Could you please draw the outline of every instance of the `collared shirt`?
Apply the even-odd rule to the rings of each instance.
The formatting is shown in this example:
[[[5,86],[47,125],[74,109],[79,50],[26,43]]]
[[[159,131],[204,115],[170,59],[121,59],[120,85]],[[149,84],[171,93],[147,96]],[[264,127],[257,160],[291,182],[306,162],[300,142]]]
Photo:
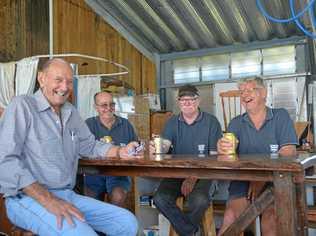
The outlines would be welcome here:
[[[19,96],[13,99],[9,106],[6,109],[0,125],[0,192],[5,193],[6,196],[15,195],[23,188],[37,181],[38,182],[49,189],[70,189],[74,187],[77,169],[78,160],[80,156],[88,156],[92,158],[104,156],[111,146],[110,144],[105,144],[96,140],[85,123],[80,117],[79,113],[70,103],[66,102],[61,108],[61,118],[53,111],[48,102],[40,90],[33,95],[29,96]]]
[[[187,124],[183,118],[181,114],[172,116],[167,122],[163,132],[162,137],[171,141],[172,145],[172,154],[202,154],[206,155],[209,154],[209,151],[216,151],[216,145],[219,138],[221,138],[222,134],[220,123],[218,121],[215,116],[201,111],[195,121],[191,124]]]
[[[109,129],[102,124],[99,116],[95,116],[97,117],[92,117],[87,119],[86,122],[90,130],[95,136],[96,139],[99,140],[105,136],[109,136],[112,138],[113,144],[120,146],[124,146],[128,144],[129,142],[138,140],[137,139],[137,138],[133,128],[130,122],[126,119],[121,117],[115,116],[115,121],[111,128],[112,129]]]
[[[267,112],[265,121],[258,131],[250,119],[248,114],[246,113],[236,117],[229,123],[228,131],[234,133],[239,141],[237,152],[240,154],[245,154],[258,153],[265,154],[274,153],[278,151],[282,146],[289,145],[296,145],[298,144],[293,122],[290,117],[288,113],[285,109],[272,109],[267,107]]]

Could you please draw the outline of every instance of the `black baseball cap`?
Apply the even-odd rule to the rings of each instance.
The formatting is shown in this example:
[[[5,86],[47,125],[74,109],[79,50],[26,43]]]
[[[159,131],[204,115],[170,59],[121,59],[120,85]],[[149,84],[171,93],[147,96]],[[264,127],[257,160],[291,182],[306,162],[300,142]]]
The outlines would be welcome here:
[[[195,96],[199,96],[199,92],[197,88],[193,85],[189,84],[185,84],[187,85],[184,85],[180,87],[179,86],[178,93],[178,97],[186,96],[190,96],[194,97]]]

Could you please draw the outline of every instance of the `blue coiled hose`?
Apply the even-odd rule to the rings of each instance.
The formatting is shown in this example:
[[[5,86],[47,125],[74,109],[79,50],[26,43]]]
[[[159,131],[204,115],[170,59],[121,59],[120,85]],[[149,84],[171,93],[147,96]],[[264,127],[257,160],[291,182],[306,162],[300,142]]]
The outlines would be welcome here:
[[[294,4],[294,0],[289,0],[290,9],[291,13],[291,18],[285,19],[280,19],[270,16],[265,10],[261,3],[261,0],[256,0],[256,3],[259,10],[263,15],[271,21],[277,23],[289,23],[294,21],[299,28],[308,36],[314,39],[316,39],[316,35],[309,31],[300,23],[299,18],[308,11],[309,11],[313,24],[314,25],[316,25],[316,22],[314,12],[314,5],[316,0],[311,0],[306,6],[303,10],[298,13],[295,13]]]

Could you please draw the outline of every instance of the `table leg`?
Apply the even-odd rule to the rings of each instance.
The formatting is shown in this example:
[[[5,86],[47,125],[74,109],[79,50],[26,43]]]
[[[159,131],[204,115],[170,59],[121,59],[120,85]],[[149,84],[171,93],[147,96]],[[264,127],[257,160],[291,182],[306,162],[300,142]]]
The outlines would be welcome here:
[[[276,216],[277,234],[278,235],[297,236],[297,231],[296,211],[295,209],[296,205],[296,201],[295,186],[293,182],[293,177],[291,173],[274,172],[274,182],[273,180],[274,187],[274,203]]]
[[[308,225],[307,221],[307,217],[306,210],[307,212],[306,201],[306,195],[305,184],[303,183],[300,183],[296,184],[296,195],[297,203],[296,210],[297,208],[297,213],[298,231],[298,235],[303,236],[303,235],[307,235],[307,225]]]

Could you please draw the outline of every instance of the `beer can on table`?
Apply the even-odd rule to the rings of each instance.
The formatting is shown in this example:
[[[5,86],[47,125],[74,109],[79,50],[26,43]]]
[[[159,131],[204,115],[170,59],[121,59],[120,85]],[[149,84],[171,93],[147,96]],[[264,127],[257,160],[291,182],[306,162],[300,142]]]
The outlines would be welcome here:
[[[163,153],[162,147],[163,145],[162,146],[163,139],[159,136],[155,136],[154,135],[153,140],[155,147],[156,153],[159,154]]]
[[[225,138],[229,140],[230,140],[233,145],[232,148],[227,154],[236,154],[237,142],[236,135],[235,137],[234,133],[225,133],[223,134],[224,138]]]
[[[112,141],[112,137],[110,136],[103,136],[105,137],[101,138],[101,142],[102,141],[106,143],[111,143]]]

